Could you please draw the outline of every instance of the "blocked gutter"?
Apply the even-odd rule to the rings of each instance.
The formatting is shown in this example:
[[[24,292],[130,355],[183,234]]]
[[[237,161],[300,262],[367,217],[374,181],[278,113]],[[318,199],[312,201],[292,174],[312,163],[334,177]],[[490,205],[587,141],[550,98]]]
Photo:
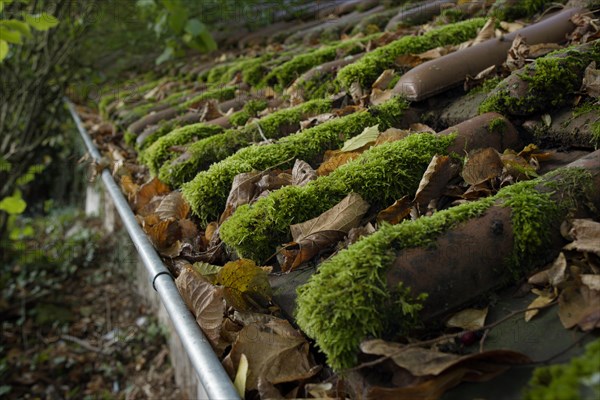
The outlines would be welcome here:
[[[181,340],[183,346],[190,360],[209,399],[239,399],[240,397],[208,341],[199,327],[194,317],[188,309],[175,284],[173,276],[165,266],[145,233],[139,225],[126,199],[108,169],[104,168],[101,175],[104,184],[148,273],[150,283],[157,292]],[[65,98],[66,104],[89,153],[95,161],[100,161],[101,155],[92,140],[78,115],[72,102]]]

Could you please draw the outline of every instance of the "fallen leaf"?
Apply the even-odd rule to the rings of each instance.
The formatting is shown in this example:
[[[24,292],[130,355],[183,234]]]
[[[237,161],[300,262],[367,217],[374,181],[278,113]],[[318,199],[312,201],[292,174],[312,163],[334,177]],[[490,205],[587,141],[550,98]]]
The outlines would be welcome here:
[[[355,104],[362,104],[363,99],[364,95],[364,92],[359,82],[358,81],[351,83],[349,90],[351,96]]]
[[[181,228],[177,220],[162,220],[157,223],[152,225],[144,223],[143,228],[150,238],[155,248],[162,254],[169,257],[175,257],[179,255],[181,248],[181,244],[179,241],[181,238]]]
[[[600,97],[600,70],[596,69],[596,61],[592,61],[587,67],[584,74],[583,82],[583,86],[582,88],[588,95],[597,99]]]
[[[481,329],[485,325],[485,321],[488,311],[487,307],[483,309],[466,309],[459,312],[455,314],[446,322],[446,326],[450,327],[459,328],[466,330],[475,331]]]
[[[402,54],[397,57],[395,61],[396,65],[400,66],[401,67],[408,67],[413,68],[425,62],[425,60],[418,55],[410,54]]]
[[[475,185],[471,185],[464,193],[462,193],[461,197],[466,200],[474,200],[490,196],[492,192],[491,187],[490,189],[489,181],[486,181]]]
[[[192,266],[193,270],[199,274],[207,278],[212,282],[211,276],[216,276],[220,271],[223,267],[214,265],[204,262],[195,262]]]
[[[295,186],[303,186],[317,178],[317,172],[306,162],[302,160],[296,160],[292,170],[291,184]]]
[[[413,203],[408,195],[400,199],[395,201],[392,205],[383,210],[379,212],[376,218],[377,222],[380,224],[384,222],[394,225],[399,223],[410,216],[411,207],[413,206]]]
[[[585,320],[589,315],[594,314],[600,309],[600,292],[592,289],[585,285],[577,285],[573,284],[564,289],[561,293],[559,299],[559,309],[558,314],[562,324],[567,329],[574,327],[581,321]]]
[[[301,129],[307,129],[315,126],[319,124],[327,121],[331,119],[335,118],[336,115],[333,113],[326,113],[316,116],[312,117],[300,122],[300,125]]]
[[[590,289],[596,291],[600,291],[600,275],[594,274],[581,274],[580,277],[582,284],[586,286]]]
[[[549,304],[556,299],[556,292],[553,290],[549,291],[539,291],[533,292],[538,295],[528,306],[528,308],[541,307],[545,306],[545,305]],[[530,321],[533,317],[539,313],[540,309],[535,309],[533,310],[529,310],[525,312],[524,318],[526,322]]]
[[[374,89],[378,89],[382,91],[385,90],[396,75],[395,71],[392,69],[385,69],[380,75],[373,84],[372,87]]]
[[[497,177],[501,175],[504,166],[500,156],[496,150],[492,148],[486,148],[472,151],[468,156],[462,171],[462,176],[466,183],[470,185],[476,185]]]
[[[381,90],[377,88],[373,88],[371,92],[369,99],[370,103],[375,106],[380,105],[386,102],[391,99],[394,95],[394,93],[391,89],[389,90]]]
[[[449,156],[442,156],[434,155],[422,177],[415,195],[414,202],[422,208],[428,205],[431,200],[439,198],[449,182],[454,176],[456,169],[452,168],[450,158]]]
[[[409,130],[413,132],[419,133],[423,132],[435,134],[436,133],[434,129],[427,125],[422,123],[413,123],[409,125]]]
[[[140,210],[153,200],[154,197],[168,194],[170,191],[169,187],[163,183],[155,177],[148,182],[142,185],[136,195],[134,201],[134,211]]]
[[[472,43],[474,45],[484,42],[495,37],[495,18],[489,18],[478,34]]]
[[[357,242],[361,237],[370,235],[376,231],[372,224],[370,222],[365,225],[357,228],[352,228],[348,233],[346,242],[344,247],[347,247],[352,244]]]
[[[320,252],[330,247],[342,239],[352,228],[357,227],[369,208],[369,204],[358,194],[351,193],[333,207],[319,216],[308,221],[290,226],[291,235],[294,241],[284,245],[284,261],[281,267],[284,272],[290,271],[312,258]]]
[[[531,165],[527,160],[517,154],[514,150],[506,149],[500,156],[504,167],[503,171],[503,175],[508,175],[517,180],[528,180],[537,177],[536,168]]]
[[[321,399],[337,399],[336,393],[332,390],[334,389],[332,382],[327,382],[325,383],[309,383],[305,385],[305,390],[308,394],[314,398]]]
[[[588,252],[593,253],[600,256],[600,241],[596,238],[591,238],[585,237],[587,238],[578,239],[568,244],[563,247],[564,250],[574,250],[582,252]]]
[[[256,188],[255,195],[260,194],[265,191],[271,191],[279,189],[284,186],[289,186],[292,182],[292,177],[290,174],[278,171],[270,171],[263,175],[259,181],[255,184]],[[254,201],[255,197],[251,200]]]
[[[224,296],[228,304],[238,311],[261,310],[267,307],[270,302],[272,296],[272,292],[266,272],[255,264],[252,260],[241,259],[236,261],[231,261],[224,265],[217,275],[216,283],[224,287]]]
[[[544,286],[548,284],[552,285],[553,287],[557,287],[563,283],[566,279],[565,275],[567,264],[565,255],[561,252],[549,268],[539,272],[535,274],[528,279],[528,283],[535,285]]]
[[[250,391],[258,388],[259,379],[274,385],[282,383],[293,382],[307,379],[315,375],[321,368],[313,362],[309,352],[309,345],[303,335],[292,327],[287,320],[274,319],[264,324],[257,323],[245,326],[239,333],[236,341],[233,345],[230,353],[223,362],[225,366],[230,368],[234,371],[239,365],[243,353],[248,359],[249,369],[246,382],[246,390]]]
[[[205,238],[206,242],[210,242],[213,238],[215,233],[217,230],[219,226],[217,222],[213,221],[214,222],[209,223],[206,228],[205,231]]]
[[[376,140],[375,145],[379,145],[384,143],[388,143],[404,139],[412,133],[408,130],[393,128],[388,128],[387,130],[381,133]]]
[[[518,33],[512,43],[511,47],[508,52],[507,56],[506,65],[510,71],[514,71],[522,68],[525,66],[527,58],[529,58],[529,54],[530,50],[527,44],[525,39]]]
[[[240,357],[240,362],[239,360],[237,372],[234,381],[234,386],[238,393],[241,398],[245,398],[246,385],[248,374],[249,369],[249,365],[247,357],[242,353]]]
[[[189,309],[195,317],[198,324],[217,353],[220,355],[228,344],[221,339],[221,329],[225,316],[226,307],[224,299],[223,288],[215,286],[191,268],[184,268],[175,281],[176,285]]]
[[[570,235],[573,239],[595,239],[600,241],[600,223],[589,219],[574,219],[571,224]]]
[[[129,201],[132,201],[135,197],[135,196],[139,189],[138,185],[134,183],[130,175],[124,175],[122,176],[121,177],[121,187],[124,193],[127,197]]]
[[[541,118],[544,123],[547,126],[545,127],[550,127],[552,123],[552,120],[550,115],[548,114],[543,114]]]
[[[325,154],[325,158],[324,162],[320,165],[316,172],[318,176],[324,176],[328,175],[336,169],[345,164],[359,157],[362,153],[362,151],[348,152],[342,152],[339,150],[328,150]]]
[[[219,220],[221,224],[240,206],[249,203],[253,198],[255,194],[256,184],[260,179],[262,175],[258,172],[253,171],[253,172],[242,173],[235,176],[232,183],[232,188],[228,196],[226,207]]]
[[[362,133],[356,136],[351,138],[345,142],[341,150],[343,152],[349,152],[357,150],[375,142],[379,136],[379,132],[378,125],[365,128]]]
[[[159,205],[154,212],[159,216],[160,219],[176,219],[174,220],[185,219],[188,215],[190,210],[190,206],[179,191],[174,191],[169,194],[163,198]]]
[[[523,28],[525,26],[523,23],[517,22],[508,22],[502,21],[501,20],[500,25],[501,28],[509,33],[511,33]]]
[[[562,46],[556,43],[540,43],[534,44],[529,46],[529,58],[538,58],[546,55],[551,52],[562,48]]]
[[[210,121],[221,117],[225,114],[219,109],[218,102],[214,99],[209,99],[204,105],[200,113],[201,117],[200,118],[201,121]]]

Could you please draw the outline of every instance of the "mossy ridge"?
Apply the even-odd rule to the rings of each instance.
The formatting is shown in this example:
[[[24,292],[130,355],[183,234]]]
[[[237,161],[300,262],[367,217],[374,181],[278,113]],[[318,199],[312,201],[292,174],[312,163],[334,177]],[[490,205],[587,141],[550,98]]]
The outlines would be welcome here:
[[[357,159],[340,167],[327,176],[321,177],[303,187],[288,186],[274,192],[250,206],[242,206],[221,226],[220,236],[224,243],[235,249],[239,256],[261,262],[273,254],[277,245],[287,242],[291,239],[289,231],[290,225],[314,218],[332,207],[351,192],[359,193],[370,205],[384,206],[407,194],[414,194],[428,165],[435,154],[445,154],[448,147],[454,140],[454,135],[440,137],[432,134],[416,134],[408,137],[403,140],[374,147],[364,153]]]
[[[107,118],[106,110],[109,105],[113,102],[119,99],[124,100],[131,96],[135,94],[141,94],[141,92],[146,92],[151,89],[164,82],[168,81],[168,78],[164,77],[157,80],[153,80],[145,83],[139,83],[135,84],[131,87],[124,90],[121,90],[119,86],[114,87],[112,90],[109,90],[109,94],[103,95],[98,105],[100,113],[103,118]]]
[[[206,82],[210,84],[226,84],[234,79],[237,73],[242,73],[242,80],[250,84],[254,84],[258,82],[254,75],[259,67],[264,63],[272,59],[275,55],[272,53],[267,53],[256,57],[245,57],[223,65],[216,66],[207,72],[206,77]]]
[[[211,125],[203,123],[187,125],[173,130],[166,135],[159,138],[144,151],[139,154],[139,161],[148,166],[153,175],[157,175],[162,164],[173,155],[169,150],[172,146],[188,144],[191,141],[213,136],[222,132],[223,128],[217,125]]]
[[[405,36],[387,45],[378,48],[367,54],[359,60],[341,69],[338,73],[337,77],[343,86],[347,88],[354,82],[359,82],[362,87],[369,87],[385,69],[393,68],[397,57],[402,54],[419,53],[438,47],[453,44],[459,44],[475,37],[486,21],[484,18],[473,18],[473,19],[444,26],[430,31],[421,36]]]
[[[536,60],[522,69],[517,76],[527,84],[527,93],[521,97],[512,97],[510,91],[511,77],[499,83],[480,106],[480,113],[493,111],[508,114],[527,115],[543,111],[549,108],[555,109],[568,104],[574,92],[579,90],[585,69],[593,60],[600,64],[600,43],[595,42],[588,51],[577,51],[576,46],[554,52]]]
[[[332,43],[311,51],[297,55],[290,60],[272,69],[262,81],[259,86],[275,85],[280,89],[286,87],[295,79],[303,73],[316,66],[333,60],[340,56],[340,52],[344,52],[343,56],[351,55],[360,52],[368,41],[378,38],[381,34],[379,33],[364,37],[351,39]]]
[[[591,175],[584,170],[577,168],[562,168],[542,178],[518,183],[503,189],[495,196],[457,206],[414,221],[407,221],[397,225],[384,225],[375,233],[364,238],[320,265],[319,272],[311,277],[308,283],[298,289],[296,321],[305,333],[316,340],[318,346],[327,356],[328,364],[338,371],[355,366],[359,343],[366,337],[384,337],[413,329],[415,322],[414,314],[403,316],[403,311],[393,305],[402,304],[406,310],[413,311],[419,308],[419,293],[415,299],[407,290],[392,291],[388,289],[385,273],[403,249],[432,245],[440,235],[467,220],[481,216],[494,204],[511,208],[515,250],[507,265],[515,276],[522,277],[530,268],[537,255],[544,251],[548,241],[548,226],[562,219],[571,205],[588,195],[591,185]],[[560,190],[565,193],[565,198],[549,201],[553,190]],[[537,192],[538,184],[547,189],[546,193]]]
[[[131,109],[127,114],[125,118],[128,119],[138,119],[143,117],[150,112],[151,109],[160,105],[173,106],[177,104],[192,92],[190,89],[186,89],[173,93],[162,100],[157,102],[151,99]]]
[[[489,15],[500,21],[514,21],[520,18],[529,18],[543,11],[550,6],[558,3],[563,5],[568,0],[520,0],[516,1],[496,1]]]
[[[233,179],[237,174],[254,170],[263,170],[276,166],[280,168],[287,168],[292,166],[295,159],[302,159],[310,163],[315,163],[322,155],[325,150],[340,148],[346,140],[361,133],[364,128],[379,124],[381,130],[399,124],[404,111],[409,105],[404,99],[394,98],[383,105],[374,108],[369,111],[360,111],[353,114],[328,121],[316,126],[286,137],[273,144],[260,146],[250,146],[239,151],[235,154],[220,162],[211,166],[209,170],[201,172],[190,182],[183,185],[182,190],[185,198],[190,204],[193,211],[204,224],[217,218],[224,207]]]
[[[534,370],[533,375],[525,391],[523,399],[527,400],[569,400],[583,398],[588,398],[590,399],[600,397],[600,383],[596,377],[600,370],[600,339],[597,339],[587,345],[584,354],[578,357],[571,359],[568,363],[539,367]]]
[[[281,137],[286,127],[293,126],[299,123],[302,119],[320,114],[331,110],[331,100],[320,99],[304,103],[297,106],[277,111],[262,118],[255,124],[248,125],[238,130],[232,129],[191,144],[188,149],[190,156],[186,161],[182,162],[177,161],[163,165],[159,172],[159,178],[173,187],[177,187],[194,177],[198,172],[207,168],[213,163],[220,161],[233,154],[238,150],[249,145],[253,142],[258,142],[262,140],[259,128],[267,139],[276,139]]]
[[[179,105],[178,108],[181,110],[185,110],[195,105],[199,102],[211,99],[222,101],[229,100],[234,98],[237,90],[237,86],[218,86],[211,89],[205,91],[193,97]]]

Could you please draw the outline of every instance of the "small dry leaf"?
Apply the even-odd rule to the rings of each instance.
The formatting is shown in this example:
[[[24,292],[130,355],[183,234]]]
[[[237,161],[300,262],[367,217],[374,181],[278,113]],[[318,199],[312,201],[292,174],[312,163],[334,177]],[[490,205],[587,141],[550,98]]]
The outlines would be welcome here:
[[[506,65],[510,71],[514,71],[522,68],[525,66],[527,58],[529,58],[530,49],[525,40],[521,35],[517,34],[508,52],[506,63]]]
[[[439,198],[444,191],[448,182],[452,179],[456,170],[450,166],[450,156],[441,156],[435,155],[430,162],[428,167],[422,177],[415,195],[414,200],[421,208],[428,205],[431,200]]]
[[[425,62],[425,60],[418,55],[410,54],[403,54],[399,56],[398,56],[395,61],[396,65],[400,66],[401,67],[408,67],[413,68]]]
[[[427,125],[422,123],[413,123],[409,125],[409,130],[412,132],[423,132],[435,134],[436,133],[434,129]]]
[[[600,308],[600,292],[592,289],[585,285],[571,285],[562,291],[559,298],[559,317],[564,327],[569,329],[577,325],[582,321],[586,322],[585,326],[589,329],[589,318],[595,316]]]
[[[539,296],[529,304],[528,308],[541,307],[545,306],[545,305],[549,304],[556,299],[556,292],[553,290],[549,291],[533,291]],[[524,318],[526,322],[530,321],[533,317],[539,313],[540,309],[535,309],[533,310],[529,310],[525,312]]]
[[[218,102],[213,99],[209,99],[202,108],[200,115],[201,115],[200,120],[203,121],[210,121],[221,117],[225,114],[219,109]]]
[[[222,223],[240,206],[249,203],[253,198],[255,194],[256,184],[261,178],[262,175],[258,172],[252,171],[253,172],[242,173],[235,176],[232,184],[232,188],[228,196],[225,209],[220,218],[220,223]]]
[[[580,277],[582,284],[586,286],[590,289],[596,291],[600,291],[600,275],[594,274],[581,274]]]
[[[462,171],[462,175],[465,182],[471,185],[477,185],[501,175],[504,166],[500,156],[496,150],[492,148],[486,148],[472,151],[468,156]]]
[[[551,52],[563,48],[559,44],[553,43],[541,43],[537,44],[529,45],[529,58],[538,58],[546,55]]]
[[[159,216],[160,219],[183,219],[187,218],[190,210],[190,206],[179,191],[174,191],[169,194],[163,198],[159,205],[154,212]]]
[[[141,186],[135,197],[134,204],[134,210],[139,210],[145,207],[149,203],[150,203],[155,196],[167,195],[170,191],[169,187],[160,181],[156,177]]]
[[[327,121],[331,119],[335,118],[336,115],[332,113],[326,113],[324,114],[323,114],[312,117],[300,122],[300,125],[301,129],[306,129],[310,128]]]
[[[544,123],[547,126],[545,127],[550,127],[552,123],[552,120],[550,115],[548,114],[543,114],[541,118]]]
[[[506,149],[500,157],[504,166],[503,173],[512,177],[517,180],[528,180],[537,177],[536,168],[530,164],[527,160],[517,154],[514,150]]]
[[[450,327],[459,328],[466,330],[471,330],[475,331],[481,329],[485,324],[485,320],[487,316],[488,309],[487,307],[483,309],[466,309],[459,312],[455,314],[446,322],[446,326]]]
[[[525,26],[523,23],[515,22],[507,22],[503,21],[499,23],[501,28],[509,33],[511,33],[523,28]]]
[[[130,175],[125,175],[121,176],[121,187],[124,193],[127,197],[129,201],[133,200],[135,196],[139,189],[138,185],[134,183]]]
[[[352,244],[357,242],[361,237],[370,235],[376,231],[376,230],[370,222],[365,225],[357,228],[353,228],[349,231],[347,236],[347,240],[345,244],[345,248]]]
[[[206,279],[190,268],[184,268],[175,281],[176,285],[188,307],[194,315],[198,324],[215,350],[220,355],[227,345],[221,338],[221,329],[225,316],[226,307],[223,295],[223,288],[217,287],[213,285]]]
[[[245,326],[239,333],[230,353],[222,363],[234,372],[240,363],[242,353],[248,358],[249,369],[246,382],[246,390],[249,391],[258,389],[259,379],[274,385],[289,382],[304,380],[314,376],[321,368],[314,363],[309,352],[309,345],[303,335],[292,327],[287,320],[274,319],[264,324],[258,323]]]
[[[597,99],[600,97],[600,70],[596,68],[596,62],[594,61],[588,65],[585,71],[583,81],[583,85],[582,89],[586,91],[588,95]]]
[[[205,231],[205,238],[207,242],[210,242],[213,238],[213,237],[219,226],[218,223],[213,221],[214,222],[209,223],[206,228]]]
[[[410,131],[401,129],[393,128],[389,128],[380,134],[376,140],[375,145],[379,145],[384,143],[388,143],[404,139],[412,133]]]
[[[565,255],[561,252],[549,268],[539,272],[535,274],[528,279],[528,283],[535,285],[544,286],[548,284],[552,285],[554,287],[561,285],[566,279],[565,275],[567,264]]]
[[[490,18],[485,24],[480,31],[472,43],[474,45],[484,42],[495,37],[495,18]]]
[[[371,92],[369,99],[370,103],[375,106],[380,105],[386,102],[391,99],[394,95],[394,92],[391,90],[381,90],[377,88],[373,88]]]
[[[145,223],[143,226],[144,231],[148,234],[154,246],[161,254],[168,255],[172,257],[175,250],[173,246],[178,244],[181,237],[181,229],[179,223],[174,220],[160,220],[158,223],[150,225]],[[179,255],[178,252],[175,256]]]
[[[600,240],[600,223],[589,219],[574,219],[571,224],[570,235],[574,239],[591,239]]]
[[[396,75],[395,71],[392,69],[386,69],[381,74],[376,80],[373,84],[372,87],[374,89],[378,89],[382,91],[385,90]]]
[[[224,287],[224,295],[227,303],[239,311],[248,311],[254,309],[260,310],[267,307],[272,297],[272,293],[267,274],[264,270],[257,266],[253,261],[245,259],[241,259],[236,261],[231,261],[224,265],[217,275],[216,283]]]
[[[400,199],[395,201],[392,205],[383,210],[379,212],[376,219],[379,224],[386,222],[394,225],[399,223],[403,220],[409,217],[413,203],[408,195]]]
[[[306,162],[302,160],[296,160],[293,168],[292,173],[291,184],[295,186],[303,186],[317,178],[317,172]]]
[[[351,83],[349,91],[352,98],[356,104],[360,104],[362,101],[364,96],[364,92],[359,82],[358,81]]]
[[[291,225],[290,229],[294,242],[286,244],[283,251],[284,261],[281,267],[284,272],[291,271],[341,240],[351,229],[358,226],[362,218],[369,208],[369,204],[356,193],[351,193],[329,210],[315,218],[299,224]]]
[[[325,154],[325,160],[319,167],[316,172],[318,176],[324,176],[328,175],[336,169],[345,164],[359,157],[362,153],[362,151],[348,152],[342,152],[339,150],[328,150]]]

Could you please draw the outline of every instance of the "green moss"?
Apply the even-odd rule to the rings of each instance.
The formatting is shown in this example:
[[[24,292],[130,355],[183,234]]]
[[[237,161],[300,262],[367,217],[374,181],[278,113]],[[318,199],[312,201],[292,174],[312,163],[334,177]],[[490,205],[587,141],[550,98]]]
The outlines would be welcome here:
[[[565,364],[558,364],[536,368],[524,394],[524,400],[552,400],[595,399],[600,398],[600,338],[587,345],[585,352],[582,356],[574,358],[569,362]]]
[[[515,72],[497,86],[480,106],[480,113],[494,111],[506,114],[526,115],[538,112],[546,111],[550,108],[557,108],[568,104],[575,92],[579,90],[585,68],[593,61],[600,62],[600,45],[596,42],[589,51],[579,51],[573,48],[552,53],[539,59],[520,70]],[[513,87],[519,80],[525,86],[525,92],[521,97],[512,96]]]
[[[327,356],[329,365],[338,370],[352,367],[355,363],[359,343],[367,337],[386,337],[412,329],[415,323],[414,313],[418,309],[419,297],[407,296],[407,291],[389,291],[385,273],[403,249],[430,246],[443,233],[465,221],[482,215],[494,204],[511,208],[512,229],[514,234],[514,252],[507,264],[516,278],[523,277],[547,249],[549,234],[558,226],[574,203],[584,201],[591,190],[591,176],[583,170],[575,168],[564,168],[537,180],[522,182],[503,189],[495,196],[464,204],[412,221],[407,221],[397,225],[385,225],[375,233],[362,239],[337,255],[321,264],[318,273],[312,276],[308,283],[298,289],[296,321],[306,334],[315,339],[319,347]],[[554,190],[565,194],[562,198],[550,200],[550,195]]]
[[[233,99],[235,95],[237,87],[233,86],[228,86],[224,87],[218,87],[204,91],[204,92],[197,95],[184,102],[178,106],[182,110],[186,110],[191,107],[202,101],[211,99],[215,99],[221,101]]]
[[[194,177],[198,172],[207,168],[212,164],[228,157],[240,149],[249,145],[253,142],[259,142],[263,140],[259,128],[267,139],[277,139],[292,131],[300,129],[299,122],[308,117],[317,115],[331,110],[331,100],[315,100],[290,108],[281,110],[265,116],[255,123],[244,127],[239,130],[230,130],[199,141],[189,146],[188,150],[190,157],[184,161],[175,160],[160,167],[159,178],[173,187],[177,187]]]
[[[355,26],[351,32],[351,36],[361,33],[368,34],[372,34],[378,32],[383,29],[389,20],[393,17],[398,14],[399,10],[398,8],[384,10],[384,11],[374,14],[363,19]]]
[[[303,80],[297,83],[296,87],[302,94],[305,99],[311,99],[328,98],[329,96],[339,92],[341,90],[338,80],[332,79],[331,74],[316,74],[313,78],[307,81]]]
[[[168,150],[173,146],[186,144],[192,141],[196,141],[200,139],[212,136],[222,132],[223,130],[220,126],[201,123],[197,123],[176,129],[161,137],[151,145],[145,151],[141,152],[139,158],[141,162],[148,166],[152,174],[156,175],[163,163],[173,157],[173,153]]]
[[[504,118],[498,117],[499,118],[495,118],[489,122],[488,127],[488,131],[491,133],[500,133],[504,132],[507,127],[506,121]]]
[[[475,18],[470,20],[449,25],[432,30],[421,36],[405,36],[385,46],[380,47],[367,54],[358,61],[343,68],[339,71],[337,76],[343,86],[347,88],[354,82],[359,82],[362,87],[369,87],[385,69],[394,68],[397,57],[403,54],[417,54],[441,46],[461,43],[475,37],[486,20],[482,18]]]
[[[442,11],[438,20],[440,21],[454,23],[461,21],[469,17],[470,16],[457,7],[452,7]]]
[[[287,242],[291,239],[289,231],[290,225],[314,218],[335,205],[351,192],[359,193],[368,203],[377,208],[390,204],[396,199],[408,194],[414,194],[431,159],[436,154],[445,154],[447,148],[454,140],[453,136],[440,137],[429,134],[410,135],[403,140],[374,147],[355,160],[342,166],[327,176],[321,177],[303,187],[288,186],[274,192],[250,206],[241,206],[220,228],[220,237],[226,244],[235,249],[239,256],[261,262],[273,254],[277,245]]]
[[[129,145],[133,145],[134,144],[137,136],[127,130],[124,134],[124,139],[125,143]]]
[[[600,120],[595,122],[592,125],[592,143],[596,149],[600,148]]]
[[[250,100],[244,105],[243,109],[233,114],[229,119],[232,126],[243,126],[249,120],[256,117],[259,112],[263,110],[268,107],[268,102],[264,100]]]
[[[483,82],[483,84],[474,88],[469,92],[470,94],[483,93],[488,93],[495,89],[502,80],[500,77],[494,77],[488,79]]]
[[[287,168],[292,166],[295,159],[301,159],[311,163],[317,162],[325,150],[339,148],[348,139],[362,132],[365,127],[380,124],[380,129],[386,129],[391,126],[397,126],[400,120],[393,121],[394,125],[389,124],[393,116],[398,116],[408,107],[408,103],[400,98],[394,98],[387,103],[386,107],[377,107],[369,111],[362,111],[346,116],[325,122],[317,126],[286,137],[273,144],[247,147],[228,158],[211,166],[207,171],[200,172],[192,181],[184,185],[182,189],[184,196],[191,206],[193,211],[203,223],[216,219],[223,209],[234,178],[237,174],[254,170],[263,170],[276,166],[280,168]]]
[[[252,85],[256,83],[261,79],[255,75],[260,73],[262,65],[273,57],[273,53],[267,53],[257,57],[242,58],[226,64],[216,66],[206,73],[206,82],[210,84],[226,84],[232,81],[238,73],[242,73],[242,80]]]
[[[288,86],[292,81],[311,68],[333,60],[337,58],[357,53],[363,50],[365,43],[378,37],[380,34],[370,36],[342,41],[333,43],[305,53],[297,55],[290,60],[274,68],[264,79],[262,85],[273,85],[282,88]]]
[[[150,99],[143,103],[131,109],[126,115],[124,119],[129,120],[136,120],[143,117],[149,113],[152,109],[160,105],[173,106],[179,103],[183,99],[192,92],[189,90],[183,90],[172,94],[168,96],[164,99],[158,102],[156,102]]]
[[[512,0],[504,1],[496,1],[490,13],[490,15],[501,21],[513,21],[520,18],[528,18],[533,16],[538,13],[540,13],[553,4],[560,3],[564,4],[567,0]]]

